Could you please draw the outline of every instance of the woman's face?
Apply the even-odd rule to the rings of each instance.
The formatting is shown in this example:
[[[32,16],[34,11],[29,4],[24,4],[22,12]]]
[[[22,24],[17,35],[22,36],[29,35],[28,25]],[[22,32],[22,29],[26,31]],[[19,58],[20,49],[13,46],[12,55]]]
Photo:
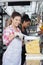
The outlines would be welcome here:
[[[19,27],[18,26],[21,22],[21,17],[20,16],[16,16],[16,18],[15,16],[13,20],[12,18],[12,22],[15,27]]]

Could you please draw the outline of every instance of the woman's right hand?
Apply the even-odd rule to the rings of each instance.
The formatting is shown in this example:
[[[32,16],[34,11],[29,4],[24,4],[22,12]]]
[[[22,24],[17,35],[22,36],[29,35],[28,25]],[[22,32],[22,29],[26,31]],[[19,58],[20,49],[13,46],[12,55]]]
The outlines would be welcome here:
[[[17,32],[14,33],[9,35],[9,39],[11,40],[17,36],[19,36],[19,33]]]
[[[20,32],[16,32],[13,34],[9,35],[9,40],[11,40],[16,37],[18,36],[22,41],[23,39],[23,34]]]
[[[10,34],[9,36],[9,40],[12,40],[15,36],[15,34]]]

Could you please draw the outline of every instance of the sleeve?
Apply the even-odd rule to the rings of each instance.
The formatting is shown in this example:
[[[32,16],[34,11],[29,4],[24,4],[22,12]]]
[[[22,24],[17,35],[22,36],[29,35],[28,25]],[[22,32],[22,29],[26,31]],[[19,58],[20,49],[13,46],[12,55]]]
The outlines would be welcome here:
[[[5,45],[9,45],[10,39],[9,41],[9,36],[10,32],[9,29],[5,29],[3,32],[3,44]]]

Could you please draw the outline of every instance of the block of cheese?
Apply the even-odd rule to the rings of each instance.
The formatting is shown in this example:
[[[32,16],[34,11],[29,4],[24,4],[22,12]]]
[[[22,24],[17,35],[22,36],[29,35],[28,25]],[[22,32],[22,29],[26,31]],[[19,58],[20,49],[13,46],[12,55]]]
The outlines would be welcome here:
[[[26,43],[26,52],[30,54],[39,54],[40,52],[39,40],[33,40],[35,41],[30,41]]]
[[[40,65],[40,60],[26,60],[26,65]]]

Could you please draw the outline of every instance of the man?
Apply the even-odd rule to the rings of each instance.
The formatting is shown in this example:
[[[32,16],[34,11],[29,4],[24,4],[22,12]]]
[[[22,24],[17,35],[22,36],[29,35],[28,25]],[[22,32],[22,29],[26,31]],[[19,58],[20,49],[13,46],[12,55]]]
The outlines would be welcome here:
[[[26,14],[25,13],[22,17],[21,25],[18,27],[20,28],[22,33],[26,35],[28,35],[26,29],[26,28],[30,26],[30,21],[31,21],[28,15]],[[24,65],[25,61],[25,56],[26,58],[25,53],[26,53],[25,44],[23,44],[22,49],[22,58],[21,65]]]

